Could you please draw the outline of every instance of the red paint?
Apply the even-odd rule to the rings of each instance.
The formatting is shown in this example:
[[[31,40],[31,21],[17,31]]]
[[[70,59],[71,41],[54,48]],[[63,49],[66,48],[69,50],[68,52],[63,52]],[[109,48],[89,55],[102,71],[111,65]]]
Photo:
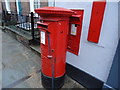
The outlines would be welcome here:
[[[65,73],[66,57],[66,53],[67,43],[69,22],[69,18],[74,12],[71,10],[62,8],[52,7],[46,7],[44,8],[40,8],[35,10],[35,12],[37,12],[40,16],[42,21],[37,23],[40,30],[41,31],[45,32],[45,45],[41,43],[40,47],[41,49],[41,61],[42,67],[41,65],[42,71],[42,73],[47,76],[52,77],[52,65],[54,65],[54,77],[59,77],[64,75]],[[48,58],[48,54],[50,56],[52,56],[52,58]],[[49,36],[48,38],[48,34],[49,32]],[[50,40],[50,45],[49,43]],[[54,64],[53,62],[54,60]]]
[[[44,21],[44,18],[46,21],[47,19],[50,20],[56,21],[54,20],[58,20],[62,19],[61,16],[63,17],[68,17],[72,15],[73,13],[74,15],[74,11],[73,11],[69,9],[62,8],[58,7],[44,7],[36,9],[35,8],[35,12],[39,14],[40,14],[40,15]],[[56,17],[57,18],[55,18],[55,17]],[[64,19],[65,19],[66,18],[64,18]],[[53,19],[53,18],[54,18],[54,19]]]
[[[104,1],[94,1],[93,4],[91,17],[89,29],[88,38],[87,40],[95,43],[98,43],[99,41],[100,34],[103,20],[105,10],[106,2]]]
[[[76,12],[76,15],[72,15],[72,17],[70,19],[70,24],[68,25],[70,25],[69,29],[68,40],[68,48],[67,46],[68,51],[74,54],[78,55],[79,51],[80,41],[81,34],[82,26],[83,15],[84,11],[82,10],[72,10]],[[71,26],[72,24],[76,24],[77,30],[77,31],[76,35],[71,35]]]

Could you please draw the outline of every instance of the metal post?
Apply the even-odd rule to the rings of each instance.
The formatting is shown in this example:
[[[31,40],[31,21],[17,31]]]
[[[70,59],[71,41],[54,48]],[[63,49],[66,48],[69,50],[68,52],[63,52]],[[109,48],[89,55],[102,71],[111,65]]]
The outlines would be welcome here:
[[[34,40],[34,15],[32,11],[31,13],[31,31],[33,42]]]
[[[6,22],[6,14],[4,10],[3,13],[4,22]]]
[[[2,14],[2,28],[4,26],[5,20],[5,11],[3,11]]]

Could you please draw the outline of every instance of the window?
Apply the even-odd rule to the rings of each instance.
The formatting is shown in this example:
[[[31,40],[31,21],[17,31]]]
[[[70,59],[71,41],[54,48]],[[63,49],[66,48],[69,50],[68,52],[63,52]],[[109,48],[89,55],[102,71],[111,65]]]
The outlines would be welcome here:
[[[48,6],[51,7],[55,7],[55,0],[48,0]]]
[[[39,8],[40,8],[40,0],[34,0],[34,9]]]

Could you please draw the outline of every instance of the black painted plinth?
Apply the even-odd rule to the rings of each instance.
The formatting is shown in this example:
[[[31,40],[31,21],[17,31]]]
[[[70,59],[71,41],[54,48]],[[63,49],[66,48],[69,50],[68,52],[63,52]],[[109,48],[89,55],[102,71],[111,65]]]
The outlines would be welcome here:
[[[47,89],[52,90],[52,82],[53,78],[51,77],[49,77],[45,75],[42,73],[41,74],[41,79],[43,87]],[[61,88],[64,84],[65,76],[64,74],[63,76],[55,78],[54,79],[54,90]]]

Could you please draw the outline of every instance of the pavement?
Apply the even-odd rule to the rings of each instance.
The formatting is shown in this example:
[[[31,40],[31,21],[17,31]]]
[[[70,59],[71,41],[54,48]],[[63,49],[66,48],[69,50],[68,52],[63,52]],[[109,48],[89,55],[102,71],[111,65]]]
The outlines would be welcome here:
[[[40,66],[41,68],[40,60],[40,56],[32,51],[32,50],[26,47],[10,36],[7,33],[3,32],[2,33],[2,88],[43,88],[41,83],[41,79]],[[62,87],[65,88],[71,89],[76,88],[83,88],[83,86],[82,86],[75,81],[70,78],[71,77],[66,76],[65,83],[66,84]]]

